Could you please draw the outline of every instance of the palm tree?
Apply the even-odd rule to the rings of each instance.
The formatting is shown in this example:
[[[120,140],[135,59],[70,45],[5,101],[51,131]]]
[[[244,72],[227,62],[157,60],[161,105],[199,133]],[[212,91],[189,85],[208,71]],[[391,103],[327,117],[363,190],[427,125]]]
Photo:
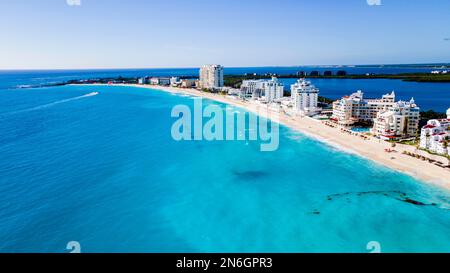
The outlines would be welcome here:
[[[408,133],[408,130],[409,118],[405,118],[405,122],[403,126],[403,137],[406,137]]]

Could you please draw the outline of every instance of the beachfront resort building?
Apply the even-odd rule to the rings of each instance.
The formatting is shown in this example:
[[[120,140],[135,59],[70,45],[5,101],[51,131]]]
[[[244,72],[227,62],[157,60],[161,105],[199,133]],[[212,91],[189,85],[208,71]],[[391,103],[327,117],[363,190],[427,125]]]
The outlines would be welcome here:
[[[147,77],[140,77],[142,78],[138,78],[138,84],[143,85],[148,84],[149,82],[149,78]]]
[[[159,85],[168,86],[171,84],[171,79],[169,78],[159,78]]]
[[[365,99],[363,92],[359,90],[355,93],[351,94],[350,96],[346,96],[339,100],[333,103],[333,114],[331,120],[336,121],[339,125],[346,126],[350,126],[354,124],[360,122],[365,122],[372,123],[377,116],[380,111],[385,111],[394,106],[395,102],[395,93],[393,92],[390,94],[383,95],[381,99]]]
[[[277,77],[272,77],[272,79],[266,82],[265,87],[265,92],[263,98],[266,102],[270,103],[280,99],[283,98],[284,94],[284,84],[278,81]]]
[[[241,89],[240,96],[242,98],[250,98],[255,100],[261,97],[264,92],[264,80],[244,80],[241,85]]]
[[[392,140],[405,139],[417,136],[418,128],[419,130],[420,109],[412,98],[409,102],[399,101],[395,103],[387,109],[378,112],[376,117],[374,120],[374,125],[372,129],[373,134],[383,140]]]
[[[149,81],[151,85],[159,85],[159,78],[155,77],[150,78],[150,81]]]
[[[169,78],[160,77],[162,78],[155,77],[151,77],[153,78],[150,78],[149,83],[152,85],[156,85],[169,86],[171,83],[171,79]]]
[[[319,89],[314,86],[310,82],[303,79],[299,79],[295,84],[291,85],[291,98],[293,106],[294,113],[303,115],[308,116],[312,116],[320,112],[321,108],[318,108],[318,99]]]
[[[180,78],[178,77],[171,77],[170,80],[170,85],[173,87],[179,86],[181,83]]]
[[[205,65],[200,68],[200,87],[202,88],[211,89],[220,88],[224,86],[224,68],[220,65]]]
[[[450,156],[450,149],[449,145],[450,141],[450,109],[448,109],[447,114],[447,119],[441,119],[429,120],[427,124],[421,129],[420,144],[420,148],[425,149],[437,154]]]
[[[192,88],[196,86],[197,82],[196,80],[190,79],[182,79],[180,84],[181,88]]]
[[[254,100],[259,100],[267,103],[271,103],[283,98],[284,86],[275,76],[270,80],[246,80],[242,82],[240,96],[242,98],[250,98]]]

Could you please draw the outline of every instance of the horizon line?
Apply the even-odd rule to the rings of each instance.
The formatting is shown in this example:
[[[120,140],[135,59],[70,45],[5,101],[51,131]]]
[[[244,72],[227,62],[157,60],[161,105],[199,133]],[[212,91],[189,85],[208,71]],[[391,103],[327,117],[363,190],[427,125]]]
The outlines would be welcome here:
[[[317,64],[295,65],[273,65],[251,66],[224,66],[224,68],[259,68],[282,67],[341,67],[349,67],[356,66],[354,67],[371,66],[396,66],[394,65],[403,66],[417,66],[424,65],[422,66],[439,65],[450,65],[450,62],[440,62],[438,63],[432,62],[430,63],[383,63],[361,64]],[[79,70],[136,70],[159,69],[200,69],[201,66],[193,66],[179,67],[176,66],[172,67],[125,67],[103,68],[13,68],[9,69],[5,68],[0,68],[0,71],[56,71]]]
[[[450,62],[432,62],[428,63],[388,63],[348,64],[316,64],[294,65],[277,65],[245,66],[227,66],[221,65],[225,68],[260,68],[283,67],[333,67],[372,66],[393,66],[397,65],[402,66],[434,65],[450,65]],[[188,66],[184,67],[125,67],[103,68],[39,68],[14,68],[10,69],[0,68],[0,71],[56,71],[79,70],[135,70],[158,69],[198,69],[202,66]]]

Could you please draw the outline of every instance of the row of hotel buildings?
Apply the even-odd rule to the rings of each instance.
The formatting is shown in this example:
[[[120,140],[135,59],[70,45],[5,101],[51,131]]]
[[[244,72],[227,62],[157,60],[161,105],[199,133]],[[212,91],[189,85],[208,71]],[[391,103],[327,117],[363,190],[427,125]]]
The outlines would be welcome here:
[[[318,106],[319,89],[318,89],[308,81],[301,79],[291,86],[291,94],[290,98],[284,96],[284,86],[275,76],[270,80],[247,80],[243,81],[240,89],[239,96],[243,98],[255,100],[268,104],[278,104],[287,108],[294,114],[298,114],[302,115],[311,116],[318,114],[321,110]]]
[[[384,95],[380,98],[374,99],[366,99],[362,90],[338,100],[333,103],[332,120],[343,126],[351,126],[359,124],[372,125],[371,133],[382,140],[392,140],[416,138],[419,131],[420,109],[413,98],[409,101],[396,101],[396,96],[394,92]],[[238,93],[240,98],[256,101],[267,104],[276,104],[284,106],[294,114],[313,116],[319,114],[322,109],[318,107],[319,89],[306,80],[301,79],[289,87],[291,92],[290,98],[284,96],[284,85],[275,77],[269,80],[244,80]],[[421,131],[421,147],[440,154],[448,154],[450,150],[446,147],[449,135],[449,120],[432,120]],[[205,88],[218,88],[223,87],[223,67],[219,65],[208,65],[200,68],[200,87]]]
[[[396,96],[394,92],[385,95],[378,99],[365,99],[362,90],[357,92],[343,98],[333,103],[333,111],[332,120],[343,126],[350,126],[360,124],[373,124],[372,133],[376,136],[384,140],[399,139],[403,139],[416,137],[419,128],[420,114],[420,109],[412,98],[409,102],[401,101],[395,101]]]
[[[409,101],[396,101],[395,91],[375,99],[365,98],[362,90],[334,101],[331,120],[342,126],[349,127],[359,125],[372,126],[371,133],[382,140],[395,140],[416,139],[419,131],[420,115],[420,109],[413,98]],[[295,114],[311,116],[321,113],[321,109],[318,105],[319,90],[308,81],[301,79],[290,87],[291,93],[290,98],[284,96],[284,85],[274,77],[270,80],[243,80],[239,94],[241,98],[256,100],[268,104],[279,104],[287,106]],[[430,120],[426,126],[421,129],[420,138],[420,148],[442,155],[449,156],[450,150],[448,143],[450,139],[450,108],[447,112],[448,119]]]
[[[248,99],[275,106],[282,106],[296,114],[311,116],[320,113],[321,109],[318,106],[318,98],[319,90],[313,85],[309,81],[301,80],[291,86],[291,98],[284,97],[284,85],[274,77],[269,80],[249,80],[243,81],[240,89],[224,89],[224,68],[220,65],[205,65],[200,68],[199,75],[199,80],[189,79],[179,79],[178,77],[166,78],[159,78],[155,77],[151,78],[145,77],[138,80],[138,84],[146,84],[170,86],[186,88],[191,88],[215,90],[225,90],[230,94],[236,95],[242,99]]]
[[[199,80],[195,79],[181,79],[178,77],[143,77],[138,79],[138,84],[144,85],[145,84],[168,86],[187,88],[212,89],[220,89],[224,87],[224,68],[219,65],[203,65],[200,70],[200,76]]]
[[[191,79],[180,79],[176,77],[168,78],[139,78],[139,84],[148,84],[174,86],[186,88],[192,88],[228,91],[228,94],[241,99],[249,100],[272,106],[280,107],[294,115],[313,116],[321,113],[322,109],[318,107],[319,91],[311,82],[301,79],[290,86],[290,97],[284,97],[284,84],[275,77],[269,80],[243,80],[240,89],[224,89],[224,68],[220,65],[205,65],[200,68],[199,80]],[[415,139],[419,133],[420,109],[413,98],[409,101],[396,101],[396,96],[394,92],[387,94],[375,99],[366,98],[361,90],[334,102],[332,106],[332,113],[331,120],[342,126],[348,127],[360,125],[372,126],[371,133],[375,136],[384,140]],[[430,120],[426,126],[421,129],[420,136],[420,148],[442,155],[450,155],[448,144],[450,136],[450,108],[447,112],[447,119],[435,120]]]
[[[198,81],[197,80],[189,79],[181,79],[178,77],[143,77],[138,79],[138,84],[144,85],[145,84],[155,85],[168,86],[178,87],[189,88],[196,87]]]
[[[450,156],[450,149],[449,145],[450,139],[450,109],[447,110],[447,119],[439,119],[429,120],[425,126],[419,130],[420,114],[420,109],[412,98],[409,102],[401,101],[395,101],[395,93],[386,94],[379,99],[365,99],[363,92],[358,91],[333,103],[333,111],[332,120],[343,126],[351,126],[360,123],[373,123],[372,134],[384,140],[409,139],[407,138],[416,139],[420,130],[420,148],[439,155]]]

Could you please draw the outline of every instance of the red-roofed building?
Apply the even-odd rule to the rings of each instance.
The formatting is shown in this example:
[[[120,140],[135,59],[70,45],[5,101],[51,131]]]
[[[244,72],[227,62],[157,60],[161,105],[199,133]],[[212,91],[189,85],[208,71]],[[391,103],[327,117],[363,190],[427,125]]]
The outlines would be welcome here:
[[[448,147],[450,143],[450,108],[447,112],[448,118],[446,119],[432,120],[428,121],[427,125],[422,128],[421,133],[420,147],[428,150],[435,153],[443,155],[450,155],[450,148]]]

